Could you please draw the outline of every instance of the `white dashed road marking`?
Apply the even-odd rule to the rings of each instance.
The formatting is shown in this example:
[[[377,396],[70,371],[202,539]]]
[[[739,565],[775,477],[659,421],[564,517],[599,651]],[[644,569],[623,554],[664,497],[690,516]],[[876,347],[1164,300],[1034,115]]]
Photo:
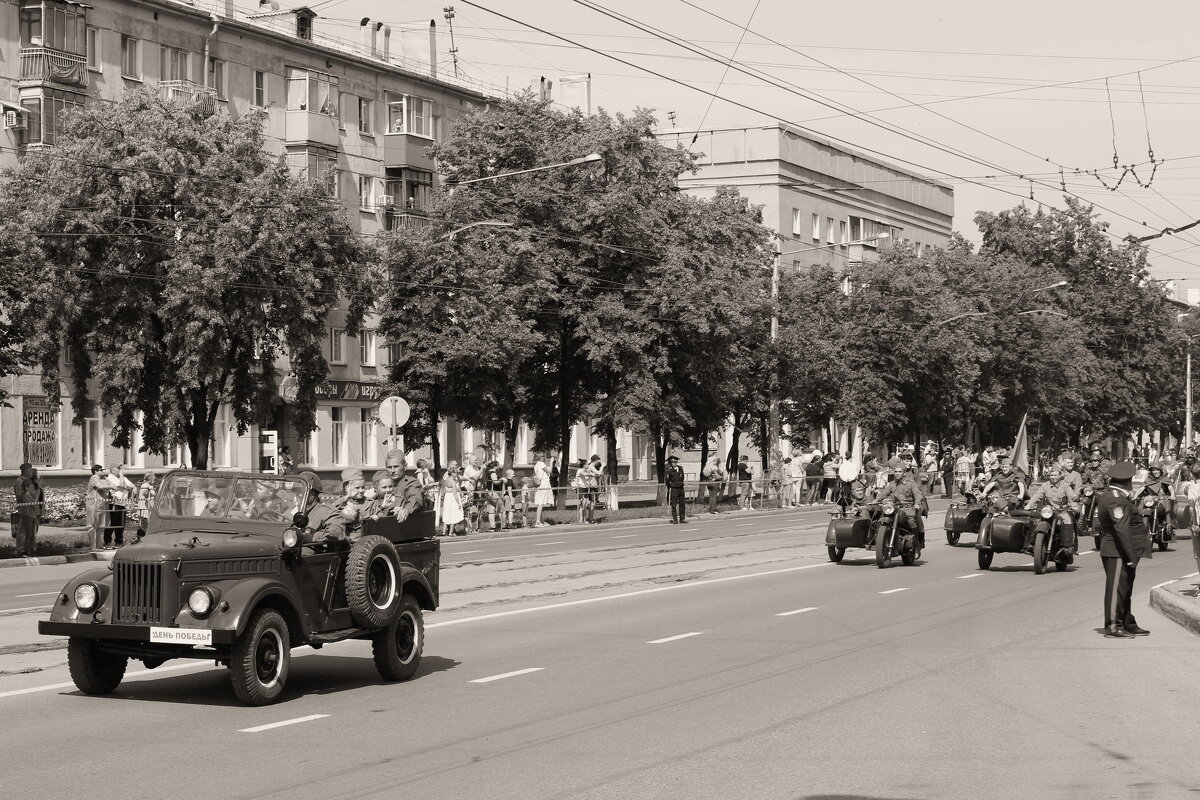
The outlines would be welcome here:
[[[702,632],[691,632],[672,636],[646,642],[646,644],[662,644],[696,636],[702,635]]]
[[[21,613],[43,611],[50,611],[52,607],[42,606],[38,606],[34,607],[12,608],[0,609],[0,612],[7,615]]]
[[[638,535],[636,534],[628,534],[624,535],[611,536],[612,539],[636,538]]]
[[[1090,554],[1096,551],[1092,550],[1086,550],[1078,553],[1076,554],[1079,555],[1083,555]]]
[[[909,590],[907,586],[902,588],[898,588],[877,592],[880,594],[890,594]]]
[[[540,543],[533,545],[535,546],[542,547],[556,545],[566,543],[562,541],[557,541],[555,542]]]
[[[1182,577],[1182,579],[1185,579],[1200,576],[1200,572],[1194,572],[1189,574]]]
[[[776,614],[776,615],[781,617],[795,615],[808,612],[810,611],[817,610],[817,607],[807,607],[803,608]]]
[[[450,556],[451,555],[462,555],[480,553],[485,551],[481,550],[470,550],[468,551],[445,551],[444,555]]]
[[[546,668],[537,667],[533,668],[528,668],[474,680],[468,682],[482,684],[532,673],[543,670]]]
[[[967,575],[957,576],[957,579],[967,579],[981,576],[986,573],[980,572],[968,574]]]
[[[239,732],[256,733],[268,730],[328,717],[330,715],[324,714],[314,714],[306,716],[262,725],[239,730]]]
[[[1171,580],[1163,582],[1150,588],[1155,589],[1160,588],[1167,585],[1175,583],[1178,579],[1174,580]]]

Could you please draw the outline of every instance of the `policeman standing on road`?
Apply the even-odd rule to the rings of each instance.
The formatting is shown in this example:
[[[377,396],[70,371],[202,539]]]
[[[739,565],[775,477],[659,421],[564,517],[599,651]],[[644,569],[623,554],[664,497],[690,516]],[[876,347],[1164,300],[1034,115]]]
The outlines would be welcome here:
[[[1115,463],[1108,471],[1109,486],[1097,496],[1097,524],[1101,534],[1100,554],[1106,574],[1105,595],[1105,636],[1111,638],[1132,638],[1137,635],[1148,635],[1149,631],[1138,626],[1130,608],[1130,601],[1138,562],[1143,555],[1148,555],[1150,541],[1147,527],[1132,498],[1132,480],[1136,467],[1131,461]]]
[[[669,465],[666,472],[665,480],[668,496],[668,502],[671,513],[671,524],[686,524],[685,514],[684,471],[679,465],[679,458],[672,454],[668,459]]]

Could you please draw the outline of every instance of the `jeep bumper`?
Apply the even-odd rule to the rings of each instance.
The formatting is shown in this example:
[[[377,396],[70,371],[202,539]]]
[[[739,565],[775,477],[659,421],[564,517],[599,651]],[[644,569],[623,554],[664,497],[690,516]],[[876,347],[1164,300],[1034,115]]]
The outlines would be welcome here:
[[[143,625],[113,624],[101,624],[49,621],[38,621],[38,633],[45,635],[92,638],[103,640],[107,639],[148,642],[150,641],[151,626]],[[236,631],[230,630],[212,629],[212,645],[231,645],[236,639]]]

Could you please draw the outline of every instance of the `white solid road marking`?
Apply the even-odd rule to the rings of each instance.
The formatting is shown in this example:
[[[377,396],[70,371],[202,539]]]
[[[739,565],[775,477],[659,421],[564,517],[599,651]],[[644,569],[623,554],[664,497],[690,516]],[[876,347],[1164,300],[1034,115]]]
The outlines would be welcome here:
[[[1076,554],[1079,555],[1083,555],[1090,554],[1096,551],[1092,550],[1086,550],[1078,553]]]
[[[546,668],[537,667],[533,668],[528,668],[474,680],[468,682],[482,684],[531,673],[544,670]]]
[[[315,714],[306,716],[262,725],[239,730],[239,732],[254,733],[305,722],[327,717],[327,714]]]
[[[902,588],[898,588],[877,592],[880,594],[890,594],[909,590],[907,586]]]
[[[37,606],[35,607],[9,608],[0,608],[0,613],[5,614],[12,614],[28,612],[45,611],[50,611],[52,607],[44,606]]]
[[[646,642],[646,644],[662,644],[671,642],[696,636],[702,635],[702,632],[689,632]]]
[[[1185,579],[1200,576],[1200,572],[1194,572],[1184,576],[1183,575],[1181,579]]]
[[[986,573],[980,572],[968,574],[967,575],[957,576],[957,579],[967,579],[981,576]]]
[[[781,617],[795,615],[808,612],[810,611],[817,610],[818,607],[807,607],[803,608],[776,614],[776,615]]]
[[[485,551],[482,550],[471,550],[467,551],[447,551],[443,553],[446,555],[462,555],[480,553]]]
[[[639,534],[629,534],[625,535],[621,535],[613,536],[610,538],[617,539],[632,538],[636,538]]]
[[[1151,587],[1153,589],[1161,588],[1162,587],[1176,582],[1180,579],[1173,580],[1169,580]]]
[[[427,629],[487,620],[523,614],[629,598],[655,593],[716,584],[731,581],[785,574],[820,567],[831,566],[833,562],[823,561],[817,563],[747,574],[679,583],[671,585],[609,595],[499,612],[427,624]]]
[[[49,592],[26,594],[12,596],[16,599],[45,596],[56,595],[60,593],[56,591],[54,592]]]

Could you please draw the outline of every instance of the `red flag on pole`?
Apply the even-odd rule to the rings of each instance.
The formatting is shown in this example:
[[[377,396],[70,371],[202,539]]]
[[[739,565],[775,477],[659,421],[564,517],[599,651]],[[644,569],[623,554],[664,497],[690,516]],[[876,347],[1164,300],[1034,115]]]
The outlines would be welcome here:
[[[1028,476],[1032,476],[1029,459],[1026,425],[1028,413],[1026,412],[1022,419],[1016,438],[1010,459],[1015,470],[1019,470]]]

